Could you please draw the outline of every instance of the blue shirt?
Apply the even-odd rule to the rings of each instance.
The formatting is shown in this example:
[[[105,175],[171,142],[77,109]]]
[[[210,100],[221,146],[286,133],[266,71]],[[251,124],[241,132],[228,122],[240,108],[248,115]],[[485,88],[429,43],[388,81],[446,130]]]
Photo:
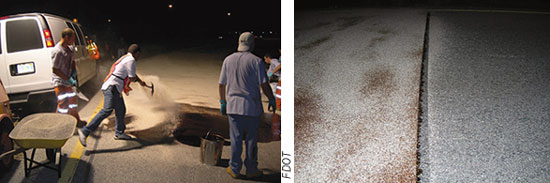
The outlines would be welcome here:
[[[268,81],[264,65],[262,59],[249,52],[235,52],[225,58],[222,67],[219,80],[219,84],[226,85],[227,114],[233,114],[251,116],[260,116],[263,112],[260,91],[260,85]]]

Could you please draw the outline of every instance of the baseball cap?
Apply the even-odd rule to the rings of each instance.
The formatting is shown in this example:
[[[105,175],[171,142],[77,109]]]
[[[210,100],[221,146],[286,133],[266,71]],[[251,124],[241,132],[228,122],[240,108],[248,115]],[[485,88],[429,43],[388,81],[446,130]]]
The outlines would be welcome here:
[[[253,49],[254,45],[254,35],[249,32],[245,32],[241,34],[239,38],[238,51],[250,51]]]

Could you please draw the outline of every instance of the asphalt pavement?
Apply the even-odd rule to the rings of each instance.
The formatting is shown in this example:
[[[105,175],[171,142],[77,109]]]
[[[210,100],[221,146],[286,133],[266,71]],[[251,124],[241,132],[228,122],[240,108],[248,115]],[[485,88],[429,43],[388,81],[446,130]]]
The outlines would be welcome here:
[[[420,71],[426,11],[419,9],[337,9],[296,12],[295,32],[295,148],[296,182],[416,182],[417,108],[419,92]]]
[[[427,85],[427,101],[423,101],[422,105],[427,106],[420,134],[420,167],[424,173],[420,176],[422,182],[550,182],[550,27],[550,15],[533,13],[479,12],[445,12],[433,11],[430,18],[427,78],[424,84]]]

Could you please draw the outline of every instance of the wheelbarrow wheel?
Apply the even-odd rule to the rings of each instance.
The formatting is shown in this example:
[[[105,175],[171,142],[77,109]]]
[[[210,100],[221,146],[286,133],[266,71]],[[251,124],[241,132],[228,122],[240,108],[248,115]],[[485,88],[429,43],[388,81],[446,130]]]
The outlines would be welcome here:
[[[9,134],[13,128],[13,124],[9,118],[4,118],[0,123],[0,154],[13,150],[13,143],[12,139],[9,138]],[[0,161],[0,171],[4,172],[10,169],[14,162],[13,156],[9,157],[7,157],[1,160]]]
[[[55,149],[46,149],[46,154],[47,158],[50,162],[54,162],[56,159],[56,154]]]

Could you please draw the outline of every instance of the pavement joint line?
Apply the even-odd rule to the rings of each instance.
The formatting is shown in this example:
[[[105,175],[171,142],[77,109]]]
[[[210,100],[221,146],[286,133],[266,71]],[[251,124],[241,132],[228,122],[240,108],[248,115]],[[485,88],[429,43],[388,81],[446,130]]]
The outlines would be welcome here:
[[[427,91],[428,67],[429,37],[430,15],[431,17],[430,11],[428,11],[426,17],[425,33],[424,36],[422,59],[420,72],[419,87],[418,108],[417,123],[418,121],[417,128],[417,166],[416,164],[417,172],[417,182],[420,182],[420,178],[423,172],[420,166],[421,157],[420,142],[421,136],[420,132],[421,128],[422,123],[427,123],[427,119],[423,118],[423,115],[427,115],[428,110],[427,105],[422,104],[423,100],[427,100],[427,95],[428,89]]]
[[[77,141],[74,146],[73,150],[67,160],[62,172],[62,176],[59,178],[58,182],[63,183],[67,183],[72,182],[72,178],[73,178],[76,172],[77,167],[81,157],[84,151],[84,148],[77,138]],[[88,120],[88,122],[96,116],[99,111],[103,108],[103,101],[102,99]]]
[[[531,11],[511,10],[498,10],[470,9],[428,9],[428,12],[432,11],[435,12],[471,12],[490,13],[509,13],[528,14],[535,14],[546,15],[550,15],[550,12],[535,11]]]

